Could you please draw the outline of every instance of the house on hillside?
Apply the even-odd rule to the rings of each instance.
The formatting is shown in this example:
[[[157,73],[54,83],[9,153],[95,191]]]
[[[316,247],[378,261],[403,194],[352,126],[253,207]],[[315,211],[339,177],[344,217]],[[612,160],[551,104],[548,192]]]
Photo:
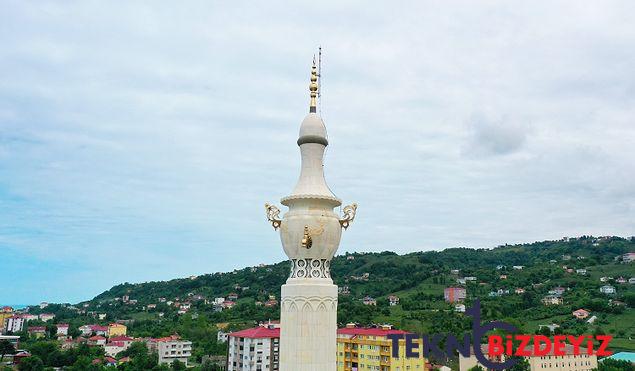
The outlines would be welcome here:
[[[562,297],[554,295],[549,295],[547,296],[546,296],[541,300],[543,304],[547,306],[552,305],[561,305],[563,304],[563,300]]]
[[[581,275],[587,275],[587,270],[585,269],[576,269],[576,274]]]
[[[93,336],[88,339],[88,343],[89,345],[98,346],[105,346],[106,344],[106,340],[108,340],[104,337],[99,335],[94,335],[96,336]]]
[[[108,326],[92,325],[89,327],[91,328],[91,332],[94,333],[99,336],[106,336],[108,333]]]
[[[523,270],[524,266],[520,265],[514,265],[512,268],[515,270]]]
[[[620,277],[616,279],[616,283],[621,284],[625,284],[627,281],[624,277],[620,276]]]
[[[567,289],[563,287],[559,286],[548,291],[550,292],[547,292],[551,295],[555,295],[559,296],[563,295],[566,291]]]
[[[444,299],[445,301],[450,303],[459,302],[465,299],[466,297],[466,289],[461,287],[449,287],[444,289]]]
[[[55,315],[50,313],[43,313],[39,315],[39,319],[44,322],[49,322],[47,321],[51,320],[55,318]]]
[[[391,306],[395,306],[399,304],[400,299],[398,296],[394,295],[389,295],[388,297],[389,305]]]
[[[362,300],[363,304],[365,305],[376,306],[377,304],[376,299],[373,298],[369,296],[365,296]]]
[[[622,262],[625,263],[629,263],[635,261],[635,252],[630,252],[623,255],[622,256]]]
[[[466,306],[463,304],[458,304],[456,305],[455,306],[455,312],[464,313],[466,310]]]
[[[572,313],[573,316],[578,319],[583,319],[587,318],[590,314],[590,312],[584,309],[578,309]]]
[[[127,333],[127,328],[125,325],[117,323],[112,323],[108,325],[108,327],[107,334],[109,338],[112,337],[121,336],[125,336]]]
[[[516,288],[515,291],[516,294],[523,294],[525,293],[525,289],[523,288]]]
[[[56,324],[56,329],[57,327],[56,334],[58,336],[68,336],[69,324],[65,323],[58,323],[60,324]]]
[[[42,326],[30,326],[32,327],[28,327],[28,332],[30,336],[35,338],[37,339],[44,338],[46,335],[46,327]]]
[[[610,285],[605,285],[600,288],[600,292],[606,294],[615,294],[616,292],[616,288]]]

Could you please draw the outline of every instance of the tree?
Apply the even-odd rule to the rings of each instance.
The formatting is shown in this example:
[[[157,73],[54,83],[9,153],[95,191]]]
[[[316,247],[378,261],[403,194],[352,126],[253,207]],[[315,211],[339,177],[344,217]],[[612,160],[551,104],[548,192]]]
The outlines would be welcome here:
[[[171,365],[171,369],[175,371],[182,371],[187,369],[187,368],[184,363],[181,362],[177,359],[175,359]]]
[[[604,358],[601,363],[599,361],[597,371],[635,371],[635,365],[628,361],[622,360],[616,360],[608,358]]]
[[[481,366],[477,365],[478,366],[475,366],[469,369],[468,371],[484,371],[484,370]]]
[[[5,355],[10,354],[15,354],[15,349],[13,345],[7,340],[4,340],[0,341],[0,364],[3,360]]]
[[[206,359],[202,364],[200,368],[200,371],[219,371],[221,370],[220,366],[217,365],[213,363],[210,359]]]
[[[33,356],[27,357],[25,358],[20,361],[18,368],[19,371],[43,371],[44,369],[44,364],[41,358],[36,355],[31,355]]]

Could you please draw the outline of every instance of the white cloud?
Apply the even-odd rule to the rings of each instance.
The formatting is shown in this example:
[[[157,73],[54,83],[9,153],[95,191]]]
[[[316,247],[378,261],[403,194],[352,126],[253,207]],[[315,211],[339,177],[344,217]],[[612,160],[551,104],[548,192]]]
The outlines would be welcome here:
[[[327,2],[288,5],[285,1],[254,5],[198,2],[185,5],[166,2],[111,4],[92,2],[39,2],[6,1],[0,18],[0,171],[0,248],[22,254],[15,272],[31,258],[45,262],[70,262],[96,281],[89,289],[71,288],[58,296],[86,297],[116,281],[154,279],[220,270],[284,258],[278,239],[263,220],[262,203],[279,199],[291,190],[298,176],[299,154],[294,139],[307,106],[308,65],[317,44],[325,50],[322,109],[331,136],[326,165],[328,182],[339,197],[361,204],[355,225],[345,233],[341,251],[394,250],[399,252],[460,245],[484,246],[581,234],[634,234],[635,207],[633,203],[635,122],[635,30],[631,26],[632,2],[523,3],[419,2],[385,5]],[[103,258],[130,255],[111,276],[100,265]],[[182,260],[172,260],[175,248]]]

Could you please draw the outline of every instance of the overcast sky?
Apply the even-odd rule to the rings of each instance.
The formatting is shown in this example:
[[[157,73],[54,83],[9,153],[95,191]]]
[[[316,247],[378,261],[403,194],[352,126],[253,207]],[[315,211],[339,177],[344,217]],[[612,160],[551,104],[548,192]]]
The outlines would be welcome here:
[[[299,173],[298,128],[308,109],[309,64],[318,45],[324,49],[321,111],[330,134],[325,177],[339,198],[360,204],[356,221],[344,234],[339,253],[392,250],[400,253],[460,246],[485,247],[587,234],[629,236],[635,234],[635,7],[633,1],[530,1],[416,1],[374,5],[366,1],[260,2],[261,6],[237,2],[131,2],[1,0],[0,21],[0,271],[4,281],[0,293],[0,304],[86,300],[117,283],[169,279],[285,260],[278,236],[266,221],[263,204],[290,194]]]

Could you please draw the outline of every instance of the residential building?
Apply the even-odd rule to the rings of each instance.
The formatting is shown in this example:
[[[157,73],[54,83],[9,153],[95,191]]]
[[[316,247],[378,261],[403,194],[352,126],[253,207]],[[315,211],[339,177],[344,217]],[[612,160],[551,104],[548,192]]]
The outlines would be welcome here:
[[[584,319],[588,317],[590,313],[590,312],[584,309],[578,309],[571,314],[578,319]]]
[[[117,323],[112,323],[108,325],[108,327],[107,334],[110,339],[110,337],[121,336],[125,336],[127,333],[127,328],[125,325]]]
[[[159,364],[171,364],[176,360],[178,360],[187,366],[192,350],[192,341],[183,340],[182,341],[178,335],[172,335],[172,336],[156,339],[150,339],[148,342],[149,349],[158,352]]]
[[[7,341],[13,345],[14,349],[19,349],[19,346],[20,336],[16,335],[0,335],[0,342],[5,341]]]
[[[377,304],[376,299],[373,298],[369,296],[365,296],[362,300],[363,304],[366,305],[376,306]]]
[[[455,305],[455,311],[460,313],[464,313],[466,310],[466,306],[463,304],[459,304]]]
[[[36,337],[34,338],[38,339],[46,337],[46,327],[42,326],[30,326],[27,331],[31,337]]]
[[[521,265],[514,265],[512,268],[515,270],[521,270],[525,267]]]
[[[388,297],[389,305],[391,306],[395,306],[399,304],[400,299],[398,296],[394,295],[389,295]]]
[[[230,333],[228,337],[228,346],[227,371],[275,371],[279,369],[279,352],[280,328],[278,324],[267,324],[260,326],[236,332]]]
[[[217,342],[222,342],[224,343],[228,341],[229,333],[219,330],[217,333]]]
[[[238,294],[234,293],[230,293],[227,297],[228,300],[231,301],[236,301],[238,298]]]
[[[33,320],[38,320],[39,318],[39,316],[38,315],[25,313],[26,314],[21,314],[21,317],[25,319],[27,322]]]
[[[405,340],[399,340],[399,357],[393,357],[392,340],[387,337],[392,334],[406,334],[406,332],[393,329],[388,325],[377,328],[360,328],[350,323],[346,328],[338,329],[337,334],[337,371],[365,370],[400,371],[426,371],[426,360],[423,356],[423,352],[419,352],[419,357],[405,357]],[[420,342],[419,338],[414,342]],[[418,349],[422,349],[421,344]]]
[[[561,305],[563,304],[563,300],[562,297],[555,295],[548,295],[541,300],[544,305]]]
[[[560,328],[560,325],[556,324],[549,324],[547,325],[539,325],[539,329],[541,329],[545,327],[549,329],[552,334],[555,330],[555,329]]]
[[[98,346],[105,346],[106,344],[107,339],[104,337],[100,335],[96,335],[89,338],[88,339],[88,343],[89,345]]]
[[[91,334],[92,332],[92,326],[94,325],[83,325],[78,328],[78,329],[82,334],[82,335],[86,336]]]
[[[225,300],[221,306],[220,307],[222,311],[222,308],[229,309],[230,309],[237,304],[233,301]]]
[[[16,315],[9,317],[6,321],[6,331],[12,333],[20,332],[24,330],[24,324],[28,321],[21,315]]]
[[[452,303],[464,300],[466,297],[466,289],[461,287],[449,287],[444,289],[444,298],[446,302],[448,302]]]
[[[60,324],[56,324],[56,326],[57,330],[56,335],[61,336],[68,336],[69,324],[63,323],[58,323]]]
[[[549,291],[549,294],[559,296],[563,295],[566,291],[566,288],[562,287],[556,287]]]
[[[633,278],[629,278],[629,284],[635,284],[635,277],[631,277]]]
[[[39,319],[44,322],[49,322],[47,321],[51,320],[55,318],[55,315],[53,314],[47,313],[43,313],[39,315]]]
[[[115,336],[117,337],[110,338],[106,344],[104,348],[105,354],[109,356],[115,357],[119,353],[129,348],[132,343],[135,339],[125,336]]]
[[[576,269],[576,273],[580,275],[587,275],[587,270],[585,269]]]
[[[585,348],[580,347],[578,355],[573,354],[575,348],[571,345],[567,344],[563,349],[564,355],[555,355],[552,349],[546,356],[536,356],[524,357],[528,362],[530,367],[530,371],[559,371],[563,370],[572,371],[589,371],[597,369],[598,363],[596,355],[588,355]],[[480,364],[472,352],[470,357],[459,356],[459,371],[466,371],[476,366],[480,366],[487,369]],[[505,356],[493,357],[487,357],[494,362],[504,362]],[[482,345],[482,351],[487,355],[487,345]],[[533,353],[533,348],[527,348],[525,352]]]
[[[625,278],[620,276],[620,277],[616,279],[616,283],[620,284],[624,284],[628,281]]]
[[[622,256],[622,262],[625,263],[629,263],[635,261],[635,252],[630,252],[623,255]]]
[[[600,292],[606,294],[615,294],[616,292],[616,288],[610,285],[605,285],[600,288]]]
[[[5,331],[6,327],[6,323],[8,319],[9,318],[13,316],[13,313],[9,312],[4,312],[0,311],[0,334],[1,334]]]
[[[525,289],[523,288],[516,288],[515,291],[516,294],[523,294],[525,293]]]

